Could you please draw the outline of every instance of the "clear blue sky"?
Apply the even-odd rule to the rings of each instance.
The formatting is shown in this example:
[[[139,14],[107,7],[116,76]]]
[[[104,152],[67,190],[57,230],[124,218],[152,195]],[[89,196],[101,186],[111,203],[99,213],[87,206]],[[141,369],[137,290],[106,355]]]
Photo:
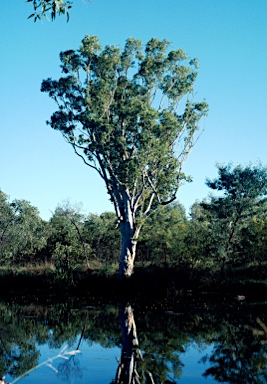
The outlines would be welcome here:
[[[231,162],[244,164],[260,162],[267,163],[267,0],[108,0],[75,0],[69,24],[64,16],[56,19],[53,23],[45,20],[35,23],[27,18],[32,11],[31,4],[23,0],[1,0],[0,13],[0,66],[1,101],[0,138],[0,188],[12,198],[25,199],[38,208],[42,217],[48,220],[55,207],[68,197],[72,203],[82,202],[85,212],[101,213],[112,208],[102,182],[94,171],[85,166],[63,139],[60,133],[53,130],[45,123],[57,106],[46,95],[40,92],[40,85],[43,79],[60,77],[59,54],[62,50],[77,49],[86,34],[97,35],[102,44],[115,44],[123,46],[126,39],[131,36],[146,42],[152,37],[165,38],[172,42],[173,49],[181,48],[192,57],[198,57],[201,65],[196,85],[197,99],[206,99],[211,109],[205,123],[205,131],[185,164],[184,171],[193,177],[193,183],[183,186],[178,193],[178,200],[188,208],[198,199],[205,197],[210,192],[205,185],[205,177],[216,177],[216,162],[225,163]]]

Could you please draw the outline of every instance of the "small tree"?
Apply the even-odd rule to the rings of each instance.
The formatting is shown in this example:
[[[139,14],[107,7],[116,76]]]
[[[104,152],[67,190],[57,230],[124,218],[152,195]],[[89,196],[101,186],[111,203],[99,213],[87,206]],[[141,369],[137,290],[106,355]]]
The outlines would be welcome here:
[[[146,45],[143,53],[141,41],[132,38],[128,39],[123,50],[115,46],[106,46],[103,50],[96,36],[85,36],[79,51],[69,50],[60,54],[62,72],[66,75],[57,81],[49,79],[43,81],[41,91],[46,92],[58,103],[58,109],[52,116],[49,122],[52,128],[59,130],[78,156],[82,158],[85,164],[96,170],[103,180],[114,206],[122,236],[122,244],[120,260],[120,276],[132,276],[137,240],[144,220],[150,211],[163,204],[168,204],[174,200],[178,188],[185,177],[182,171],[182,166],[195,142],[200,120],[207,112],[207,104],[203,102],[193,102],[192,97],[194,83],[197,75],[198,61],[194,59],[189,61],[188,57],[181,49],[168,52],[169,43],[165,40],[160,41],[153,37]]]
[[[50,235],[47,242],[47,255],[50,255],[55,265],[63,270],[67,270],[83,263],[84,264],[88,262],[87,253],[85,257],[84,251],[87,251],[88,246],[83,241],[80,236],[82,223],[82,215],[71,207],[65,204],[56,208],[49,222],[50,231]]]
[[[28,201],[22,200],[14,200],[10,202],[7,195],[0,190],[0,259],[1,263],[6,265],[22,263],[32,261],[41,250],[45,247],[47,236],[44,222],[39,215],[39,212],[37,208],[32,206]]]
[[[266,208],[267,184],[267,168],[261,165],[255,166],[244,166],[238,165],[234,167],[231,164],[227,165],[218,165],[218,169],[219,177],[213,180],[207,180],[206,183],[211,189],[223,192],[223,196],[217,197],[212,195],[210,199],[202,202],[201,206],[204,210],[209,220],[211,233],[211,247],[217,251],[217,255],[223,261],[223,265],[232,255],[232,260],[240,258],[241,254],[237,258],[237,254],[241,253],[242,234],[248,225],[251,225],[251,218],[260,213],[261,217]]]
[[[85,241],[82,233],[84,224],[85,216],[81,213],[82,205],[80,204],[71,205],[71,203],[67,200],[64,202],[56,208],[54,216],[67,218],[66,219],[74,226],[75,229],[81,244],[83,252],[84,259],[86,263],[87,268],[90,268],[87,250],[88,246]]]

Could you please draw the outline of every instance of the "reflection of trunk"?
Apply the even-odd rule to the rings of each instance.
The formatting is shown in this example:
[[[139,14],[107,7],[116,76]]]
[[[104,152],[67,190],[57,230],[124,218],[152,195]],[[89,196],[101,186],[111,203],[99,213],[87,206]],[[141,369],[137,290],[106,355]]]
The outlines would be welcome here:
[[[85,330],[87,325],[88,315],[88,311],[86,314],[86,317],[82,330],[78,343],[77,348],[76,346],[76,350],[79,350],[81,342],[84,336]]]
[[[138,341],[136,327],[134,319],[132,307],[129,305],[126,306],[120,305],[119,311],[122,334],[122,348],[121,357],[117,371],[115,380],[115,384],[129,384],[137,382],[139,377],[137,370],[137,361],[142,359],[142,354],[139,348],[139,343]]]
[[[9,352],[8,352],[4,342],[2,339],[1,335],[0,334],[0,341],[6,354],[9,355],[10,355]]]

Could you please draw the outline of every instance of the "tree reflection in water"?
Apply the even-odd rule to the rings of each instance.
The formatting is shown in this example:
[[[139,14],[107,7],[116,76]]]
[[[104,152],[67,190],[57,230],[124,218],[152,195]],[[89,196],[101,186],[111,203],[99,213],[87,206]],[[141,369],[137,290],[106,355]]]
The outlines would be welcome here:
[[[79,349],[83,338],[87,323],[87,317],[86,315],[86,320],[83,326],[83,327],[77,346],[73,352],[70,357],[66,358],[64,362],[59,364],[57,370],[58,375],[62,380],[67,382],[71,380],[71,378],[73,382],[75,378],[82,378],[83,376],[82,370],[80,366],[80,361],[76,359],[75,360],[76,354],[76,352],[80,352],[80,350]]]
[[[204,376],[211,376],[217,381],[232,384],[246,383],[255,384],[267,384],[267,361],[266,348],[267,326],[257,317],[257,323],[261,326],[261,330],[245,324],[243,328],[241,324],[232,325],[227,322],[222,322],[220,335],[214,339],[214,348],[210,357],[203,358],[203,361],[210,361],[211,367],[205,371]]]
[[[122,336],[122,345],[121,354],[115,379],[111,384],[138,384],[145,383],[150,384],[163,383],[175,383],[175,381],[167,380],[166,376],[169,369],[167,362],[164,362],[165,358],[160,358],[152,353],[149,354],[141,351],[139,344],[133,310],[132,306],[129,304],[125,305],[121,304],[119,307],[119,313]],[[173,364],[175,360],[177,366],[182,364],[177,356],[173,355]],[[181,373],[182,372],[176,369],[176,377],[178,377],[177,372]]]
[[[7,372],[14,377],[17,377],[37,365],[40,353],[37,349],[34,335],[34,331],[25,321],[25,319],[19,319],[18,316],[14,316],[13,312],[7,306],[0,313],[1,314],[0,323],[0,377],[4,377]]]
[[[10,375],[14,378],[19,377],[27,371],[37,365],[40,353],[37,346],[46,345],[53,349],[67,345],[83,350],[84,343],[90,346],[94,343],[105,348],[121,347],[121,352],[116,371],[112,372],[113,384],[158,384],[176,382],[183,372],[182,356],[186,354],[187,348],[195,342],[199,347],[214,346],[209,356],[204,357],[202,361],[208,363],[208,367],[203,367],[204,376],[212,378],[215,382],[223,382],[231,384],[267,384],[267,315],[264,307],[249,306],[244,303],[230,306],[222,303],[196,303],[180,305],[171,309],[166,307],[135,304],[135,313],[131,304],[116,306],[111,305],[93,304],[89,307],[78,307],[74,300],[68,303],[46,306],[23,306],[0,303],[0,376]],[[88,378],[82,370],[79,358],[74,355],[67,360],[62,361],[56,366],[57,376],[62,381],[69,382],[79,378],[79,382],[88,383]]]
[[[143,359],[141,349],[140,351],[139,345],[134,317],[133,312],[131,305],[127,305],[125,306],[121,304],[119,307],[119,314],[121,326],[122,336],[122,343],[121,358],[118,367],[115,380],[113,383],[120,384],[127,383],[131,383],[137,381],[139,377],[137,370],[137,365],[138,361]]]
[[[77,359],[75,355],[72,355],[69,359],[64,361],[63,363],[59,363],[57,370],[58,376],[61,379],[66,382],[72,381],[73,382],[75,378],[77,378],[81,379],[83,376],[82,370],[80,365],[80,361]]]

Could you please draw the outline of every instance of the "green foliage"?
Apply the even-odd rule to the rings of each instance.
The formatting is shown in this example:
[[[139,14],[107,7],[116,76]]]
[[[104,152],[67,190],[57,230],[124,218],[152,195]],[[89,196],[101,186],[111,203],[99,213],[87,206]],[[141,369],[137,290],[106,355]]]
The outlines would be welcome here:
[[[15,200],[9,203],[7,195],[0,191],[0,258],[2,263],[10,264],[23,263],[34,260],[35,256],[45,247],[47,238],[46,225],[42,220],[39,215],[38,209],[30,205],[30,203],[24,200]]]
[[[59,130],[84,162],[96,170],[104,180],[109,194],[115,206],[118,218],[123,215],[124,195],[127,190],[133,205],[140,214],[150,208],[153,199],[155,205],[173,198],[182,179],[181,166],[194,144],[194,136],[199,127],[198,122],[207,111],[207,103],[194,103],[189,99],[197,73],[195,60],[189,61],[187,55],[181,50],[166,52],[169,44],[166,40],[151,39],[147,44],[143,54],[141,41],[132,38],[128,39],[123,50],[115,46],[106,46],[101,52],[101,46],[96,36],[86,36],[83,40],[80,49],[76,51],[71,50],[60,53],[62,71],[66,75],[57,81],[49,79],[43,81],[41,90],[57,101],[59,109],[53,114],[49,123],[53,129]],[[179,104],[184,95],[187,99],[184,108]]]
[[[89,263],[88,254],[91,250],[89,244],[87,244],[82,233],[84,225],[85,216],[81,213],[81,204],[79,207],[77,204],[72,206],[69,201],[65,201],[62,205],[57,207],[55,213],[56,216],[63,217],[65,218],[72,224],[76,231],[82,248],[84,258],[84,262],[85,262],[88,268],[89,268]],[[65,246],[65,250],[61,248],[60,253],[64,252],[62,253],[68,254],[69,252]]]
[[[69,269],[84,262],[84,258],[83,250],[80,238],[79,233],[77,229],[73,223],[69,218],[64,210],[59,206],[55,211],[50,221],[50,235],[47,242],[47,252],[51,255],[51,259],[55,264],[56,267],[60,269],[65,270]]]
[[[188,229],[187,234],[185,238],[186,246],[186,252],[189,263],[190,262],[195,266],[203,265],[207,265],[211,259],[213,263],[215,258],[211,248],[214,243],[211,241],[211,237],[212,231],[210,227],[210,222],[207,216],[200,203],[197,202],[192,205],[190,212],[191,219],[188,224]]]
[[[266,178],[267,172],[267,168],[262,166],[261,164],[257,165],[251,165],[243,167],[240,164],[233,168],[234,167],[230,164],[226,166],[220,165],[217,166],[219,175],[218,178],[213,180],[207,179],[206,183],[211,189],[215,190],[222,191],[226,197],[230,197],[235,206],[236,211],[250,206],[251,201],[260,203],[259,199],[267,195],[267,183]]]
[[[224,196],[211,196],[200,203],[195,205],[192,211],[192,228],[196,238],[200,235],[200,241],[197,240],[201,247],[196,249],[201,253],[218,261],[222,262],[222,266],[226,262],[233,264],[246,261],[245,257],[248,255],[245,248],[246,241],[245,240],[247,234],[252,231],[248,228],[256,217],[260,218],[266,213],[267,173],[267,169],[261,165],[242,167],[240,164],[233,168],[232,165],[222,166],[218,165],[219,177],[214,180],[207,180],[207,185],[214,190],[223,192]]]
[[[89,245],[92,251],[91,255],[94,259],[110,265],[110,263],[118,262],[118,257],[120,249],[121,243],[121,236],[120,232],[117,227],[117,221],[115,213],[111,212],[105,212],[98,216],[99,215],[94,214],[90,214],[85,221],[83,231],[83,235],[86,241]]]
[[[138,261],[152,261],[155,263],[168,262],[168,264],[173,263],[181,263],[186,260],[186,246],[185,237],[187,236],[189,223],[186,216],[184,207],[178,203],[173,203],[166,206],[160,206],[156,211],[152,212],[148,219],[146,220],[143,228],[143,232],[138,242]]]
[[[72,1],[62,0],[27,0],[27,2],[32,3],[34,12],[28,17],[30,18],[34,18],[34,23],[44,17],[48,18],[48,14],[50,14],[52,21],[55,20],[56,16],[59,15],[66,14],[67,18],[67,22],[68,21],[70,16],[69,11],[72,7]]]
[[[239,246],[242,250],[244,260],[248,263],[263,265],[267,260],[267,223],[266,214],[267,208],[265,204],[265,207],[263,206],[260,212],[257,213],[257,215],[253,215],[248,222],[248,224],[242,229],[241,238]]]
[[[218,190],[220,196],[212,195],[200,202],[196,202],[191,209],[191,219],[187,218],[183,206],[178,203],[159,206],[157,210],[152,210],[146,218],[138,218],[136,223],[144,228],[138,240],[138,255],[139,267],[151,265],[158,266],[163,263],[165,267],[189,268],[192,273],[208,269],[210,274],[217,279],[221,270],[226,269],[240,275],[242,269],[244,279],[262,280],[266,278],[265,267],[267,260],[267,224],[266,213],[267,209],[265,168],[261,166],[238,167],[219,167],[219,178],[207,182],[212,188]],[[119,222],[115,213],[105,212],[100,215],[93,214],[85,215],[81,212],[81,207],[65,202],[58,206],[49,222],[44,222],[40,217],[37,209],[24,200],[15,200],[11,202],[6,194],[0,191],[0,259],[2,268],[16,267],[17,272],[27,267],[30,272],[43,273],[35,265],[42,264],[42,271],[47,264],[47,269],[52,270],[56,278],[62,279],[72,275],[71,270],[94,269],[106,276],[113,275],[122,241],[122,237],[118,228]]]

